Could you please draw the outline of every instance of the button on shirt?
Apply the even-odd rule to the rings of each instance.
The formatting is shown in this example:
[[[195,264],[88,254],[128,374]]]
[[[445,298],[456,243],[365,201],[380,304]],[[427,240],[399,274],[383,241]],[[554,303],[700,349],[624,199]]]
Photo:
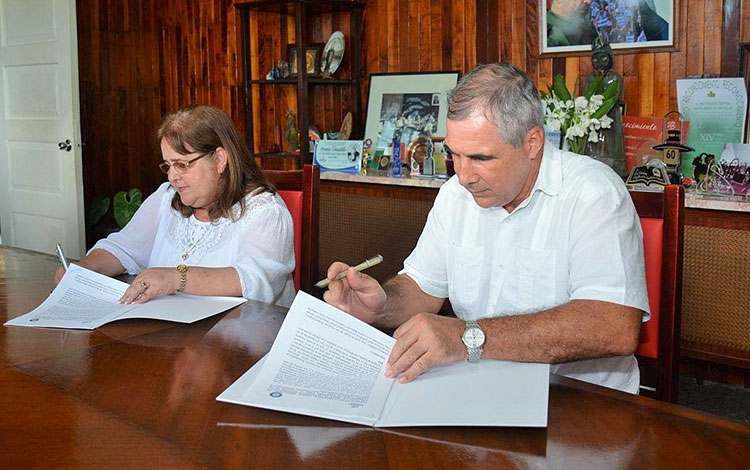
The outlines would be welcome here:
[[[609,167],[593,159],[556,149],[548,141],[545,146],[539,174],[531,195],[509,214],[503,207],[481,208],[454,177],[442,186],[416,247],[406,260],[402,272],[416,281],[423,291],[435,297],[448,297],[457,316],[463,320],[536,312],[579,299],[600,300],[641,309],[649,316],[645,277],[642,232],[638,217],[624,184]],[[637,393],[640,373],[633,355],[579,361],[553,365],[552,372],[609,387]]]

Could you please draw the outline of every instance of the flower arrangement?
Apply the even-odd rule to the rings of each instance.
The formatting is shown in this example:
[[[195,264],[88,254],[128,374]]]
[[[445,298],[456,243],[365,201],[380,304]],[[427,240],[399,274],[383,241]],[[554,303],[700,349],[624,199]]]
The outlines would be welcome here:
[[[553,85],[547,87],[549,92],[540,91],[540,95],[545,108],[545,124],[552,130],[560,130],[568,144],[569,151],[582,154],[587,141],[595,143],[600,140],[599,130],[603,128],[610,128],[612,120],[607,114],[617,102],[619,89],[619,80],[613,81],[603,91],[604,75],[599,75],[587,85],[583,95],[574,98],[565,83],[562,74],[554,77]],[[578,79],[573,89],[578,89]]]

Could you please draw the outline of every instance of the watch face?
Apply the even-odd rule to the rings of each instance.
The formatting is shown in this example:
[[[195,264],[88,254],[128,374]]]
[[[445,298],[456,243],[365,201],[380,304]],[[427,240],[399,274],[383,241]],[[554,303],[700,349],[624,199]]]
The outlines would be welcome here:
[[[479,328],[470,328],[465,330],[462,339],[465,345],[469,348],[476,348],[480,347],[484,344],[485,340],[485,335],[483,331]]]

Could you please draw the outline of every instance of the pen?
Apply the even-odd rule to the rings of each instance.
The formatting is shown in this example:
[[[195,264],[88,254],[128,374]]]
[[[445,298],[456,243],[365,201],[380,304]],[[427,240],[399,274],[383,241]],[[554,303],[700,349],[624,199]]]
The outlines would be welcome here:
[[[56,252],[58,256],[60,262],[64,269],[67,271],[68,267],[63,251],[62,247],[59,242],[57,243],[56,244]]]
[[[382,255],[377,255],[355,266],[354,267],[355,271],[359,272],[376,265],[380,263],[383,259]],[[332,281],[326,278],[322,280],[315,284],[316,287],[321,288],[326,288],[330,283]],[[346,271],[344,271],[335,276],[334,280],[340,280],[346,277]]]

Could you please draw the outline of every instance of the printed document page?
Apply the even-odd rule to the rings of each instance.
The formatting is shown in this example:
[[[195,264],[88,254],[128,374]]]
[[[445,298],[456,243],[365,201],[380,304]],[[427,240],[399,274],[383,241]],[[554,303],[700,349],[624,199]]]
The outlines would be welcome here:
[[[91,330],[114,320],[129,318],[147,318],[190,323],[221,312],[245,302],[245,298],[229,297],[195,296],[184,294],[157,297],[143,304],[121,304],[117,302],[122,296],[129,285],[120,281],[73,264],[72,263],[58,285],[44,302],[31,312],[8,321],[5,325],[16,326],[85,329]]]
[[[290,308],[270,352],[235,384],[219,396],[217,400],[364,424],[373,425],[379,416],[393,380],[385,377],[385,367],[394,339],[357,319],[303,292],[299,292]]]
[[[549,365],[488,360],[475,363],[461,362],[431,369],[411,383],[401,384],[384,376],[385,364],[395,340],[374,328],[319,300],[300,291],[291,307],[270,352],[219,396],[216,400],[375,426],[517,426],[544,427],[547,423]]]

